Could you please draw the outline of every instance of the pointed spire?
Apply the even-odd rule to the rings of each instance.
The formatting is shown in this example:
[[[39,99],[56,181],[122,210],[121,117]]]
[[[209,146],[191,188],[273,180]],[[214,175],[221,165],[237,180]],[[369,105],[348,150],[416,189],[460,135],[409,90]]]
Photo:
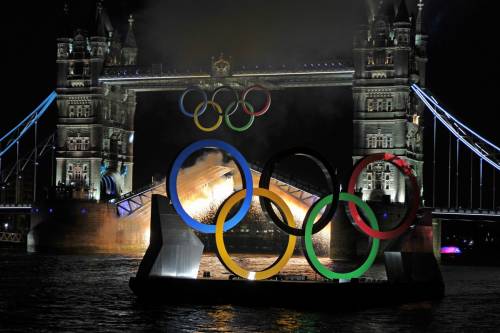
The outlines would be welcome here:
[[[401,0],[400,6],[399,6],[395,22],[410,22],[408,8],[407,10],[406,2],[405,0]]]
[[[93,36],[102,37],[107,37],[106,30],[106,26],[103,13],[103,5],[101,0],[97,2],[96,8],[95,25],[95,29],[93,35]]]
[[[424,5],[423,0],[419,0],[418,7],[418,12],[416,22],[416,33],[419,34],[425,34],[424,28],[423,17],[423,13]]]
[[[384,13],[388,21],[388,22],[392,23],[394,20],[396,15],[394,7],[394,3],[393,0],[386,0],[384,6]]]
[[[359,15],[357,18],[356,23],[359,25],[365,26],[370,24],[373,18],[370,13],[369,9],[364,2],[360,2],[362,3],[357,7],[357,13],[358,11]]]
[[[59,20],[60,26],[58,30],[58,34],[60,38],[72,38],[73,36],[72,26],[70,18],[69,10],[69,6],[67,2],[65,2],[64,5],[61,20]]]
[[[124,47],[127,48],[137,48],[137,45],[134,30],[134,23],[135,21],[132,14],[130,14],[128,21],[129,22],[129,26],[126,38],[124,43]]]

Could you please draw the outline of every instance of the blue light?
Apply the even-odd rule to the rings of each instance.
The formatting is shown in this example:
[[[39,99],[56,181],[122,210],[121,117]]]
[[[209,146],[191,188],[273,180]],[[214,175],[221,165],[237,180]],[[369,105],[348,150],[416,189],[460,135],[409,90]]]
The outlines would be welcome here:
[[[37,114],[40,109],[47,103],[49,99],[51,99],[53,95],[57,96],[56,92],[52,92],[44,101],[22,121],[6,134],[1,138],[0,137],[0,142],[1,142],[20,127],[22,124],[26,123],[26,121],[34,115]]]
[[[54,210],[51,208],[49,208],[48,211],[51,215],[52,214]]]
[[[38,108],[31,114],[35,113],[34,117],[24,128],[17,137],[17,138],[11,141],[7,146],[7,147],[0,152],[0,157],[1,157],[10,150],[13,146],[19,142],[19,141],[30,128],[34,124],[35,124],[46,111],[51,104],[57,97],[57,93],[53,92],[49,96],[41,105],[41,111],[38,112]],[[22,120],[24,121],[17,125],[15,129],[22,125],[26,121]],[[12,129],[8,134],[3,137],[2,140],[13,132]],[[31,115],[27,117],[29,118],[31,116]]]
[[[86,214],[87,213],[87,209],[86,208],[82,208],[81,210],[81,214]]]
[[[383,219],[386,220],[387,220],[389,216],[387,212],[385,211],[383,214]]]

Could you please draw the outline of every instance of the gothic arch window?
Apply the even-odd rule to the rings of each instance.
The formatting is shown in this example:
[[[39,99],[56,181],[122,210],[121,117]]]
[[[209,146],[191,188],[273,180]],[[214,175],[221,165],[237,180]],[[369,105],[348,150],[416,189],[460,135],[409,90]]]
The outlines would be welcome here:
[[[380,111],[384,111],[385,107],[384,108],[385,102],[385,101],[380,99],[378,100],[377,101],[377,111],[382,112]]]
[[[374,58],[372,54],[370,54],[369,56],[368,54],[367,60],[367,64],[370,65],[375,65],[375,63]]]
[[[393,64],[393,54],[389,52],[389,53],[386,54],[385,63],[387,65]]]
[[[393,141],[392,134],[382,134],[379,130],[379,133],[375,134],[367,134],[367,148],[375,149],[388,148],[392,148],[393,146]]]
[[[75,162],[77,163],[69,163],[67,166],[66,178],[66,182],[74,186],[88,186],[89,176],[88,178],[89,167],[88,163]]]
[[[386,104],[386,111],[388,112],[392,112],[393,110],[393,108],[392,99],[387,99]]]
[[[89,76],[90,74],[90,68],[89,64],[86,63],[84,66],[83,73],[84,76]]]
[[[75,136],[68,136],[67,141],[67,149],[70,151],[85,151],[89,150],[90,146],[90,138],[87,136],[82,136],[81,137],[79,133]]]
[[[375,102],[373,98],[368,98],[366,101],[367,106],[366,107],[366,108],[368,112],[372,112],[375,111]]]

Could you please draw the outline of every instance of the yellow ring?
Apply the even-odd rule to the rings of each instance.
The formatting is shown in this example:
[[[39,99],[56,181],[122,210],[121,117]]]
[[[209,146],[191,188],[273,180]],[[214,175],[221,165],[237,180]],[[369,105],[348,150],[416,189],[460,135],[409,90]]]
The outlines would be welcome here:
[[[198,113],[205,104],[206,103],[202,102],[195,108],[194,115],[194,121],[197,127],[201,130],[205,132],[210,132],[214,131],[218,129],[222,123],[223,119],[223,112],[221,106],[217,103],[212,101],[208,101],[206,105],[211,105],[218,114],[218,119],[215,125],[211,127],[203,127],[200,123],[198,117]]]
[[[230,271],[242,278],[253,280],[262,280],[267,279],[279,273],[292,256],[295,248],[296,240],[296,236],[289,234],[288,244],[283,254],[277,259],[275,263],[263,271],[253,272],[246,270],[241,267],[232,259],[228,253],[224,243],[223,235],[224,224],[229,213],[232,207],[245,198],[246,190],[242,190],[235,193],[227,199],[221,208],[217,218],[215,231],[216,247],[219,258],[224,266]],[[295,228],[296,224],[290,209],[283,199],[275,193],[263,188],[253,188],[253,194],[259,196],[264,196],[273,202],[280,210],[284,215],[285,219],[290,227]]]

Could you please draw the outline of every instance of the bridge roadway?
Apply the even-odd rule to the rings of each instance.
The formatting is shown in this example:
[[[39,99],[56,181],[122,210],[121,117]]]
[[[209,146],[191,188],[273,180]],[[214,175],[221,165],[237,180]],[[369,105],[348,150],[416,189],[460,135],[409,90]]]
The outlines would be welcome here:
[[[353,82],[354,72],[352,68],[338,66],[334,67],[318,67],[309,69],[291,70],[283,68],[276,70],[254,70],[236,71],[224,76],[215,76],[208,72],[192,73],[165,73],[161,70],[157,72],[135,68],[111,69],[106,72],[98,80],[104,86],[119,86],[125,89],[137,92],[166,91],[183,90],[194,85],[209,89],[213,89],[222,85],[227,85],[237,88],[243,89],[252,84],[260,84],[271,90],[277,90],[286,88],[352,86]]]

